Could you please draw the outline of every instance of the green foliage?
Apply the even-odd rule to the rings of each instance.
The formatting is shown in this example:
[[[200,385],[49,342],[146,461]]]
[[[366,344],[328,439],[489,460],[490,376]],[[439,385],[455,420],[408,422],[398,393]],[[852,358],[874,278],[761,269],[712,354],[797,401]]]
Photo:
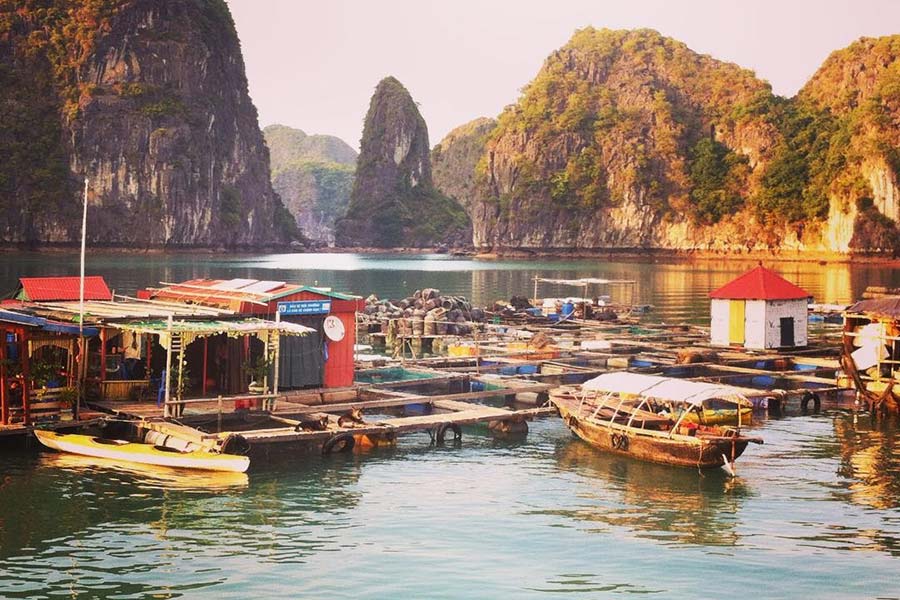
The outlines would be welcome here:
[[[723,217],[737,212],[743,205],[743,200],[738,187],[746,175],[748,160],[730,150],[722,144],[708,137],[703,137],[693,148],[691,153],[690,174],[692,185],[690,196],[693,203],[695,220],[707,224],[714,224]]]
[[[782,132],[782,139],[774,149],[773,156],[762,177],[760,192],[754,200],[758,213],[765,218],[772,218],[791,223],[797,223],[809,220],[820,221],[827,217],[829,203],[828,196],[829,185],[837,178],[846,161],[846,151],[850,136],[846,123],[840,123],[828,112],[815,110],[799,103],[783,103],[772,116]]]
[[[275,207],[273,228],[280,233],[279,237],[289,242],[293,241],[306,242],[306,238],[298,226],[295,218],[287,208],[279,201]]]
[[[159,100],[145,104],[140,108],[140,112],[145,116],[151,118],[158,118],[182,115],[186,112],[186,108],[184,104],[180,99],[174,98],[164,98]]]
[[[228,232],[235,233],[239,231],[244,224],[244,211],[242,199],[239,190],[229,185],[223,185],[220,192],[219,220],[223,228]]]
[[[594,147],[583,148],[579,153],[570,156],[565,169],[554,174],[550,180],[550,194],[556,205],[569,209],[591,211],[602,205],[603,201],[607,199],[607,189],[606,172],[598,150]]]
[[[44,215],[74,215],[77,206],[71,201],[75,193],[76,186],[69,173],[67,156],[58,111],[58,103],[48,63],[40,56],[22,58],[13,65],[0,65],[0,88],[2,95],[0,106],[0,145],[3,149],[3,158],[0,162],[0,212],[8,227],[18,228],[25,241],[32,241],[41,235],[35,228]]]

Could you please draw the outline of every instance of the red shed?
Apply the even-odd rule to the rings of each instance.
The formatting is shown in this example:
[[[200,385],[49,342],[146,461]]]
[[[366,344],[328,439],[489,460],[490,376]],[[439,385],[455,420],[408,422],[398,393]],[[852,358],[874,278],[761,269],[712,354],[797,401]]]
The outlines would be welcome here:
[[[362,309],[363,301],[361,297],[334,292],[326,289],[283,282],[246,279],[219,280],[198,279],[176,284],[162,284],[166,287],[141,290],[137,296],[141,298],[198,304],[231,310],[242,315],[266,316],[271,319],[278,313],[282,319],[315,328],[319,335],[282,339],[281,359],[279,371],[279,387],[284,389],[317,385],[327,387],[342,387],[352,385],[354,378],[354,347],[356,343],[356,312]]]

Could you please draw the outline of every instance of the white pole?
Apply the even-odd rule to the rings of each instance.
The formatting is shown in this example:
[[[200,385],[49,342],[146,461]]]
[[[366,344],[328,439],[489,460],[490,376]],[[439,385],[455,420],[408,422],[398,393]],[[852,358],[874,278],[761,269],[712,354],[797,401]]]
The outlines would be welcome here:
[[[79,308],[79,347],[78,391],[75,410],[75,417],[76,419],[80,411],[80,405],[84,391],[84,381],[86,376],[87,366],[87,345],[83,334],[84,304],[85,268],[86,240],[86,234],[88,199],[89,180],[85,176],[84,183],[82,227],[80,258]],[[101,365],[101,369],[105,368],[105,365]]]

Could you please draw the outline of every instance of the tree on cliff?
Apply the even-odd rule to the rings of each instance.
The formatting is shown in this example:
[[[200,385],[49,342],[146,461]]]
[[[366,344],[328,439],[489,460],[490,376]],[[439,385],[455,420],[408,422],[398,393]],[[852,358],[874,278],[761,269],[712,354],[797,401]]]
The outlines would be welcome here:
[[[351,199],[346,216],[337,222],[335,235],[337,246],[426,247],[437,244],[466,245],[471,239],[469,222],[463,208],[441,194],[433,187],[427,126],[407,89],[394,77],[386,77],[377,85],[366,116]]]

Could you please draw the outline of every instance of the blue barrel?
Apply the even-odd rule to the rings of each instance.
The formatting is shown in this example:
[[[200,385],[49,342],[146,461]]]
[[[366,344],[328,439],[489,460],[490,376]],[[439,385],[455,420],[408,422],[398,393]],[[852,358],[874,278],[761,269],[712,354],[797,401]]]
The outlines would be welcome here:
[[[570,317],[574,313],[575,307],[574,303],[570,302],[565,302],[562,307],[562,314],[563,318]]]

